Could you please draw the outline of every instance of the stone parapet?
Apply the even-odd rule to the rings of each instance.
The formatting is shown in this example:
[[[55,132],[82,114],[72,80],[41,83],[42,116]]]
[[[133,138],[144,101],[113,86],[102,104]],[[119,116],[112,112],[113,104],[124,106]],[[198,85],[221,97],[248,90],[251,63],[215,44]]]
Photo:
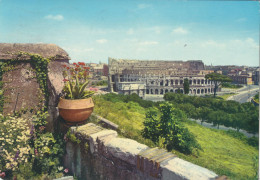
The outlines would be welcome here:
[[[79,144],[70,140],[69,139],[66,145],[66,154],[64,158],[64,166],[70,170],[81,179],[100,179],[123,180],[127,179],[142,180],[153,180],[160,179],[164,180],[175,179],[216,179],[218,175],[209,170],[181,159],[177,157],[177,156],[162,149],[156,148],[150,148],[133,140],[119,137],[116,131],[102,128],[92,123],[87,124],[79,127],[72,127],[70,131],[80,140]]]

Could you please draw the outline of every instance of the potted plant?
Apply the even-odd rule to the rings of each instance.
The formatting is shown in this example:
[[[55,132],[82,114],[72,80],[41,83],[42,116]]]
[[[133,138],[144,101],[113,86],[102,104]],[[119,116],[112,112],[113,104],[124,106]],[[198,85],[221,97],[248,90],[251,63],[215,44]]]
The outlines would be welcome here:
[[[95,92],[93,91],[86,90],[86,88],[89,82],[88,78],[89,76],[89,70],[90,68],[86,66],[84,62],[80,62],[76,63],[73,63],[73,65],[63,65],[64,70],[63,73],[64,80],[65,85],[63,89],[63,95],[60,99],[58,106],[60,116],[65,120],[67,124],[71,125],[80,124],[84,122],[91,114],[93,112],[94,104],[94,103],[91,97]]]

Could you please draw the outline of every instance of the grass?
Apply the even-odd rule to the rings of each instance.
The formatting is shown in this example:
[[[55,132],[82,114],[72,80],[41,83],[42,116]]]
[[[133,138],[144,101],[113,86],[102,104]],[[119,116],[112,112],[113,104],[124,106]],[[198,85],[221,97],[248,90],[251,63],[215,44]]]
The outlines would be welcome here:
[[[222,130],[209,129],[198,124],[194,122],[190,123],[185,123],[185,126],[195,135],[197,140],[204,151],[200,151],[198,157],[193,156],[189,156],[177,153],[180,157],[189,161],[207,168],[212,170],[220,175],[226,175],[233,179],[254,179],[255,174],[257,169],[256,170],[254,166],[256,165],[254,159],[258,154],[258,150],[254,147],[250,146],[243,141],[236,138],[232,137],[226,133]]]
[[[235,93],[229,93],[227,94],[226,94],[218,96],[219,97],[220,97],[225,100],[231,96],[235,95]]]
[[[99,96],[95,96],[94,99],[95,104],[94,113],[95,113],[105,118],[118,125],[119,125],[119,130],[120,130],[119,134],[124,136],[125,137],[133,139],[141,143],[143,143],[151,147],[153,147],[156,145],[150,140],[146,139],[141,136],[141,131],[144,127],[143,122],[145,118],[145,114],[146,110],[137,103],[133,102],[124,103],[124,102],[114,102],[107,101],[103,99]]]
[[[193,133],[203,150],[191,155],[186,155],[176,151],[173,152],[181,158],[193,163],[209,169],[220,175],[226,175],[232,179],[256,179],[255,175],[258,163],[258,159],[254,160],[258,154],[258,149],[246,144],[246,142],[230,135],[221,130],[211,129],[204,127],[194,122],[189,121],[184,123],[187,128]],[[100,97],[95,97],[95,108],[94,112],[99,115],[119,125],[120,132],[118,133],[125,137],[130,138],[152,147],[156,145],[149,140],[144,139],[141,135],[141,130],[144,128],[143,123],[145,116],[146,109],[133,102],[123,103],[125,102],[117,102],[113,103],[105,100]]]

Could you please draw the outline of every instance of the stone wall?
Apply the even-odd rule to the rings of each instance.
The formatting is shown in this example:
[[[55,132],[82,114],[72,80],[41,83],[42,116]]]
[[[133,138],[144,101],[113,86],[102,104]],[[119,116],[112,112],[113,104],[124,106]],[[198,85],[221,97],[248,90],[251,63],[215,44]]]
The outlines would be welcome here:
[[[37,81],[35,68],[32,64],[32,60],[30,55],[22,54],[24,55],[18,54],[21,52],[32,54],[37,54],[45,58],[51,59],[51,62],[48,64],[47,83],[49,95],[48,104],[48,110],[49,114],[47,128],[48,130],[53,132],[55,127],[56,127],[58,114],[57,107],[56,109],[59,99],[59,95],[61,92],[64,84],[63,79],[62,73],[63,69],[62,64],[68,64],[70,58],[66,52],[55,44],[22,44],[0,43],[0,62],[6,62],[10,61],[15,60],[15,64],[13,65],[12,70],[6,71],[3,75],[2,79],[4,83],[3,87],[5,100],[4,101],[4,107],[3,114],[9,114],[13,115],[15,111],[16,113],[22,110],[26,112],[27,117],[31,117],[30,111],[35,110],[39,110],[44,104],[43,100],[44,96]]]
[[[198,180],[215,179],[219,176],[211,171],[181,159],[175,155],[161,149],[155,148],[150,148],[133,140],[119,137],[118,136],[116,131],[105,129],[91,123],[87,124],[79,127],[72,127],[71,132],[80,140],[79,144],[70,140],[67,141],[66,148],[66,154],[64,158],[64,166],[69,169],[73,173],[80,179],[103,180],[103,179],[110,180],[156,180],[160,179],[164,180],[168,180],[194,179]]]

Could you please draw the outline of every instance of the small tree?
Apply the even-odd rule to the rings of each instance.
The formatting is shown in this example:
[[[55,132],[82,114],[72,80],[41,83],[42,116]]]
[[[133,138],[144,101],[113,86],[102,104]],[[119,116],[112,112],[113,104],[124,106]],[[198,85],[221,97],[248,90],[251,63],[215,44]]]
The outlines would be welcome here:
[[[205,77],[206,79],[211,80],[214,84],[214,98],[216,95],[217,89],[218,89],[220,85],[224,82],[230,82],[233,80],[231,79],[227,76],[221,74],[215,73],[210,73],[212,74],[207,74]]]
[[[144,122],[145,127],[142,132],[143,137],[151,139],[153,142],[157,143],[161,146],[165,146],[169,151],[173,149],[179,150],[179,151],[187,154],[191,154],[194,148],[201,149],[200,145],[198,143],[193,135],[182,124],[183,119],[186,119],[186,115],[180,110],[174,108],[172,104],[167,102],[160,105],[160,110],[161,116],[157,116],[158,112],[157,112],[152,109],[146,113],[146,119]],[[163,141],[164,144],[162,144],[162,140],[159,143],[159,136]]]
[[[185,77],[183,85],[184,89],[184,94],[189,94],[189,87],[190,89],[189,84],[189,80],[186,78]]]

